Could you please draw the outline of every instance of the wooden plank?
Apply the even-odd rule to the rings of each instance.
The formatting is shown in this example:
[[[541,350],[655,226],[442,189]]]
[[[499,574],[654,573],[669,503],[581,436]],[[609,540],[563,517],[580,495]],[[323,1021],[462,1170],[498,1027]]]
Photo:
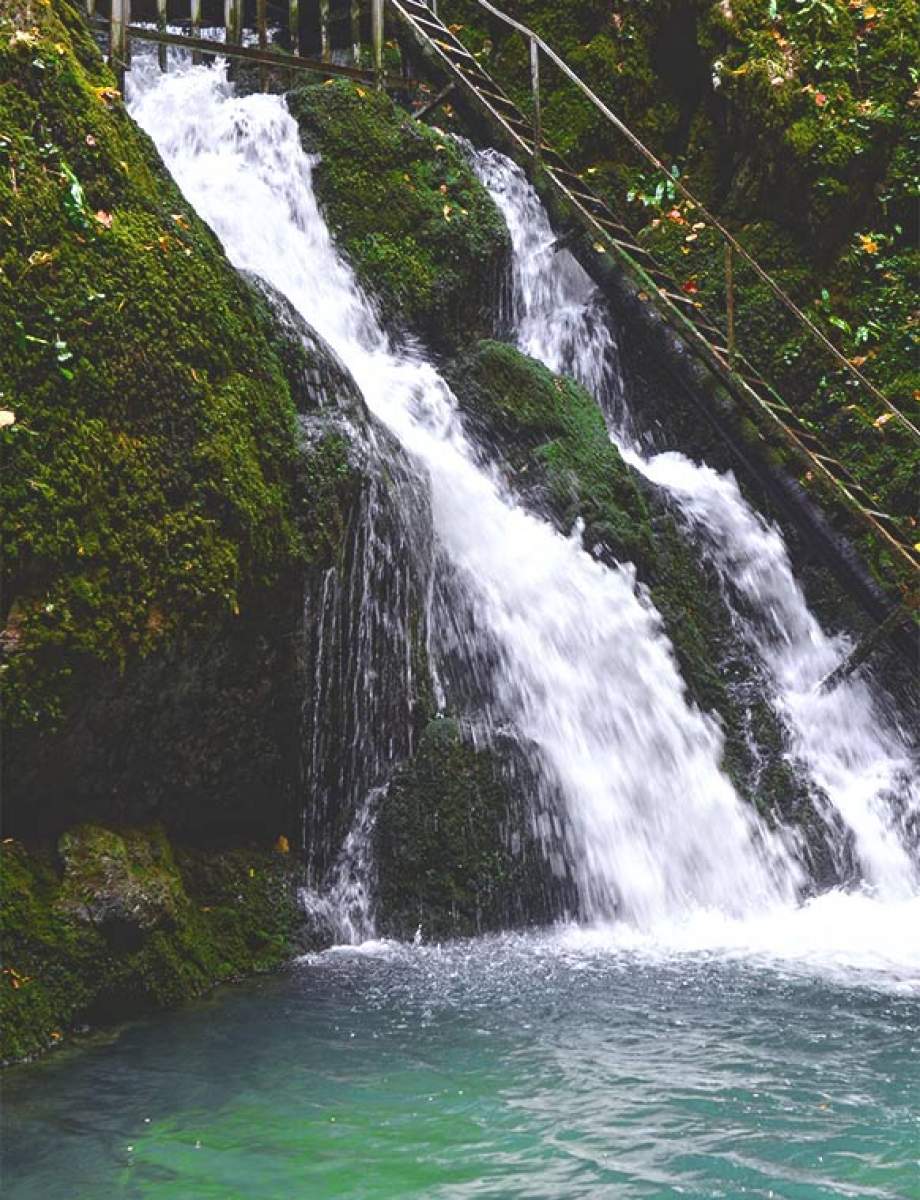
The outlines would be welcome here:
[[[262,51],[257,48],[231,44],[179,34],[163,33],[153,29],[133,25],[130,29],[130,38],[155,43],[162,41],[167,44],[212,55],[234,58],[292,70],[301,70],[326,76],[340,76],[358,82],[372,85],[377,82],[377,74],[371,71],[336,63],[326,63],[300,56],[296,57],[272,50]],[[395,90],[413,89],[419,85],[418,79],[385,74],[382,78],[383,87]],[[97,17],[93,23],[97,28],[109,28],[110,22]],[[113,0],[115,4],[127,0]]]

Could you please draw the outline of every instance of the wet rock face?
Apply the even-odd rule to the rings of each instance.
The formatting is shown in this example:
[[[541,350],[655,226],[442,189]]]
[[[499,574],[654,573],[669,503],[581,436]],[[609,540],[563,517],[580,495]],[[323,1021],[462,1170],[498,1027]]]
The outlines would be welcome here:
[[[381,804],[375,832],[379,930],[387,935],[411,939],[418,929],[425,941],[548,922],[574,906],[574,891],[559,860],[557,876],[552,869],[550,840],[562,841],[561,828],[539,823],[537,797],[540,786],[529,764],[526,749],[507,735],[477,747],[468,730],[452,719],[437,719],[426,727],[414,759],[396,772]]]
[[[60,912],[101,932],[114,952],[136,950],[155,929],[173,930],[176,926],[179,908],[186,899],[169,851],[162,839],[131,830],[122,835],[100,827],[81,826],[62,835],[58,843],[58,852],[63,863],[63,881],[57,904]]]
[[[315,191],[339,246],[347,254],[363,287],[380,300],[383,318],[392,328],[408,328],[438,350],[456,346],[471,338],[487,336],[496,324],[501,281],[509,265],[510,243],[506,227],[493,201],[474,175],[452,137],[415,122],[386,96],[345,82],[301,87],[288,96],[289,107],[299,123],[305,147],[319,156],[315,170]]]
[[[611,443],[600,412],[591,397],[574,382],[556,376],[512,347],[486,340],[447,365],[447,373],[467,422],[488,456],[498,462],[523,502],[555,523],[567,535],[581,522],[584,549],[610,566],[630,561],[661,615],[691,699],[720,723],[724,737],[723,767],[738,790],[769,822],[778,818],[803,832],[802,855],[810,875],[825,885],[847,878],[853,864],[833,858],[836,831],[828,831],[815,797],[788,759],[788,735],[767,702],[768,684],[733,625],[717,575],[702,561],[666,497],[627,466]]]

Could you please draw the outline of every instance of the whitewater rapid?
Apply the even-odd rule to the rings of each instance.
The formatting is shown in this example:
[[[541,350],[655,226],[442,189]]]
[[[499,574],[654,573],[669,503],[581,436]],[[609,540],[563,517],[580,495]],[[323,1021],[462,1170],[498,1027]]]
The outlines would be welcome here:
[[[260,274],[287,296],[347,364],[371,408],[428,471],[436,535],[501,659],[493,684],[502,708],[537,747],[545,773],[562,790],[573,831],[572,857],[584,914],[599,927],[617,917],[616,930],[595,934],[615,947],[633,939],[663,947],[723,950],[748,943],[750,952],[796,955],[817,941],[800,932],[820,928],[824,953],[837,962],[852,950],[852,921],[841,908],[860,913],[860,928],[896,922],[901,974],[920,974],[920,898],[906,866],[898,899],[886,907],[864,895],[822,897],[796,909],[799,870],[782,840],[770,833],[738,798],[720,767],[722,737],[717,725],[689,704],[658,614],[637,590],[631,566],[608,569],[512,501],[495,472],[483,467],[460,427],[451,391],[418,349],[394,346],[334,246],[313,196],[313,163],[301,149],[296,125],[278,96],[236,97],[220,69],[182,66],[162,77],[140,60],[128,80],[132,113],[149,132],[189,201],[216,232],[234,265]],[[583,277],[567,268],[569,311],[550,333],[532,307],[526,349],[602,390],[616,375],[616,346]],[[878,887],[888,886],[902,847],[881,831]],[[900,757],[886,750],[873,769],[893,772]],[[871,860],[865,833],[859,845],[866,864]],[[777,683],[777,703],[792,702]],[[878,812],[872,828],[885,826]]]
[[[902,901],[920,893],[920,869],[907,844],[907,822],[920,813],[916,770],[903,734],[860,676],[850,677],[826,693],[818,686],[852,648],[845,636],[826,636],[808,607],[779,530],[765,522],[744,499],[732,473],[722,474],[677,452],[648,455],[630,435],[629,413],[624,410],[616,344],[596,286],[569,252],[555,250],[555,238],[543,205],[519,167],[499,152],[488,150],[472,154],[473,166],[506,217],[514,250],[511,316],[517,345],[555,371],[572,374],[596,399],[610,420],[611,435],[626,460],[647,478],[669,492],[697,536],[697,545],[718,569],[737,624],[766,669],[775,708],[790,733],[790,756],[810,776],[819,803],[852,833],[862,879],[877,897]]]

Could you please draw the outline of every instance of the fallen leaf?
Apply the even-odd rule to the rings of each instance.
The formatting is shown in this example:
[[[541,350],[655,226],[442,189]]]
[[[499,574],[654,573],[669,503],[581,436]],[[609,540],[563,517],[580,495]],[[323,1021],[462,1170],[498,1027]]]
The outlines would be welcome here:
[[[277,839],[274,846],[275,850],[286,855],[290,852],[290,845],[286,835],[280,834]]]
[[[89,146],[94,147],[97,143],[95,137],[91,134],[87,134],[85,138],[85,143]]]
[[[827,95],[821,92],[816,92],[814,96],[814,101],[818,107],[824,107],[827,103],[828,98]]]
[[[95,220],[106,229],[110,229],[113,222],[113,217],[109,212],[99,209],[95,214]]]
[[[452,209],[449,204],[445,204],[442,210],[444,218],[447,222],[451,220],[451,215]]]
[[[691,277],[685,281],[680,286],[680,290],[687,295],[696,295],[699,291],[698,283],[695,277]]]
[[[2,409],[4,410],[0,410],[0,428],[11,426],[15,423],[16,419],[14,411]]]
[[[439,188],[439,192],[443,195],[446,195],[448,191],[447,185],[442,183]]]
[[[864,253],[873,255],[878,253],[879,247],[878,242],[869,235],[859,235],[861,248]]]
[[[879,430],[893,418],[893,413],[889,412],[885,412],[873,421],[873,426]]]

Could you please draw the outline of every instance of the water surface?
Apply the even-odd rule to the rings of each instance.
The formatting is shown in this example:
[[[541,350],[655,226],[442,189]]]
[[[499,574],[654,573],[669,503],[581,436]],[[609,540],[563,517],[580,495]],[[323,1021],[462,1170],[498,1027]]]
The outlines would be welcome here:
[[[441,948],[377,944],[331,952],[299,962],[285,975],[224,991],[209,1003],[125,1028],[113,1041],[7,1074],[4,1110],[4,1195],[11,1200],[100,1200],[104,1197],[247,1200],[341,1197],[383,1198],[772,1197],[795,1200],[851,1196],[914,1200],[920,1193],[920,964],[894,969],[881,959],[857,970],[830,952],[815,970],[804,956],[784,964],[759,955],[668,948],[588,933],[557,933],[464,941]]]

